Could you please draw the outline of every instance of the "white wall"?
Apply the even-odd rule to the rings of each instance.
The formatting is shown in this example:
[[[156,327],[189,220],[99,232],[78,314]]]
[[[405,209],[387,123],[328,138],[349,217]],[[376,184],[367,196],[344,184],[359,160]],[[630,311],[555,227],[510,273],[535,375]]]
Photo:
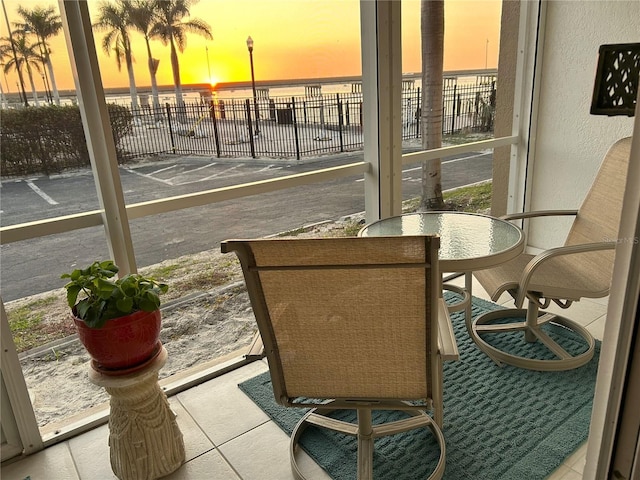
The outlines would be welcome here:
[[[530,160],[531,170],[528,176],[528,199],[527,210],[578,208],[590,185],[607,150],[615,141],[632,133],[633,118],[597,116],[589,114],[600,44],[640,42],[640,0],[578,1],[551,1],[547,5],[541,75],[539,79],[540,91],[537,122],[534,126],[535,137],[532,141],[534,158]],[[540,248],[547,248],[563,244],[571,220],[537,220],[530,226],[529,245]]]

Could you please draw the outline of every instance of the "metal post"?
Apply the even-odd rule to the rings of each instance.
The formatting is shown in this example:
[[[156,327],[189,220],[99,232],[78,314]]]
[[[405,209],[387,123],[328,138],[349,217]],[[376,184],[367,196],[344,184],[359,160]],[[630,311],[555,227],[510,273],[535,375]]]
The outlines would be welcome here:
[[[344,152],[343,129],[343,112],[342,105],[340,101],[340,98],[339,93],[336,93],[337,106],[338,114],[339,139],[340,143],[340,152]]]
[[[251,78],[252,84],[253,97],[255,116],[255,133],[257,136],[260,132],[259,127],[259,112],[257,100],[255,81],[254,71],[253,56],[253,41],[250,35],[247,39],[247,45],[249,53],[250,59]]]
[[[294,132],[296,152],[296,160],[300,160],[301,156],[300,155],[300,148],[298,131],[297,126],[296,112],[295,97],[292,97],[292,117],[294,128]]]
[[[420,138],[420,131],[421,111],[420,87],[418,87],[417,90],[417,97],[416,118],[416,138]]]
[[[171,120],[171,114],[170,107],[169,103],[166,103],[167,118],[168,128],[170,136],[171,145],[173,154],[177,153],[176,152],[176,147],[172,129]]]
[[[452,98],[452,110],[451,129],[451,133],[452,135],[455,131],[455,124],[456,110],[456,106],[457,82],[454,86]]]
[[[250,110],[250,104],[248,99],[247,99],[245,104],[246,108],[246,112],[248,124],[249,137],[251,154],[252,158],[256,158],[255,146],[254,142],[254,138],[251,134],[252,128],[252,124]]]
[[[210,118],[212,119],[214,131],[214,137],[216,149],[217,156],[219,159],[221,155],[220,146],[219,135],[218,130],[216,114],[214,101],[210,99]]]

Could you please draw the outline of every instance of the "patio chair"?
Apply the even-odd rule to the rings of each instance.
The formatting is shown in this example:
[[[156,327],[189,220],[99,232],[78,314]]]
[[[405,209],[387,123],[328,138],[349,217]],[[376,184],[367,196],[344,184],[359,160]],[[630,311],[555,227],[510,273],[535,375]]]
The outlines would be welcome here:
[[[508,215],[502,218],[511,220],[554,215],[570,215],[575,216],[564,246],[550,249],[536,255],[523,254],[512,261],[494,268],[473,272],[475,276],[495,302],[505,290],[514,298],[516,308],[499,310],[481,315],[473,321],[471,334],[479,347],[495,361],[523,368],[543,371],[572,369],[585,364],[593,357],[595,341],[590,333],[576,322],[550,312],[541,312],[553,302],[564,309],[583,298],[596,298],[608,295],[613,268],[631,141],[629,137],[615,143],[609,150],[590,189],[578,210],[542,211]],[[533,343],[539,341],[534,355],[532,347],[518,353],[496,346],[496,335],[524,331],[524,341]],[[549,322],[573,331],[578,347],[567,350],[556,341],[545,326]],[[524,300],[528,300],[527,308],[523,310]]]
[[[235,251],[240,259],[251,302],[264,344],[276,401],[283,406],[310,408],[291,433],[290,452],[292,472],[297,479],[305,479],[296,462],[296,448],[306,426],[322,427],[357,437],[357,461],[358,479],[372,479],[373,443],[374,438],[424,427],[430,429],[439,444],[440,456],[431,478],[441,478],[444,469],[445,447],[441,429],[443,420],[442,383],[442,361],[459,358],[454,336],[441,294],[441,279],[438,269],[437,255],[439,237],[403,237],[231,240],[221,243],[223,253]],[[372,425],[372,410],[401,410],[409,413],[407,418],[379,425]],[[357,410],[357,424],[333,419],[329,413],[341,409]],[[425,412],[433,407],[434,419]]]

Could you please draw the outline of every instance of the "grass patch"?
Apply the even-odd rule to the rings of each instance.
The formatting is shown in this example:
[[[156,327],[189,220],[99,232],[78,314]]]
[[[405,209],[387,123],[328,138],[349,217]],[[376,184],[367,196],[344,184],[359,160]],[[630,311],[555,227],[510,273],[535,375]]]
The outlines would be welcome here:
[[[491,208],[492,186],[491,182],[483,183],[459,188],[443,193],[443,197],[446,207],[451,210],[476,213],[477,212],[486,212]],[[416,197],[403,202],[402,213],[410,213],[418,211],[420,204],[420,197]]]
[[[185,256],[165,261],[158,265],[141,269],[141,273],[152,277],[169,285],[169,291],[161,297],[162,303],[183,297],[194,292],[206,291],[241,279],[242,275],[238,260],[234,255],[225,256],[211,252],[202,252],[202,254],[191,256]]]
[[[481,212],[491,208],[492,190],[492,182],[487,182],[481,184],[464,187],[443,194],[445,202],[454,207],[457,211],[474,212]]]
[[[25,351],[49,342],[75,333],[75,327],[67,316],[52,315],[48,314],[54,305],[66,300],[65,296],[59,297],[52,295],[20,304],[15,308],[7,308],[7,317],[10,329],[18,352]]]
[[[353,237],[357,236],[358,232],[362,229],[363,225],[362,223],[354,221],[351,221],[346,224],[344,228],[344,232],[345,236],[353,236]]]

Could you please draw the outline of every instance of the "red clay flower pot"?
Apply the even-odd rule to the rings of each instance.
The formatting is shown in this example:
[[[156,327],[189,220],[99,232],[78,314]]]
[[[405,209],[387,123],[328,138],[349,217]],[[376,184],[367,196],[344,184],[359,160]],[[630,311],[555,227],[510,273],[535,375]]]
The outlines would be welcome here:
[[[161,324],[161,318],[160,309],[152,312],[139,311],[125,316],[109,320],[100,328],[89,328],[84,321],[72,315],[77,328],[79,338],[94,361],[94,366],[104,373],[113,375],[124,374],[141,367],[149,362],[159,353],[161,346],[159,339]]]

